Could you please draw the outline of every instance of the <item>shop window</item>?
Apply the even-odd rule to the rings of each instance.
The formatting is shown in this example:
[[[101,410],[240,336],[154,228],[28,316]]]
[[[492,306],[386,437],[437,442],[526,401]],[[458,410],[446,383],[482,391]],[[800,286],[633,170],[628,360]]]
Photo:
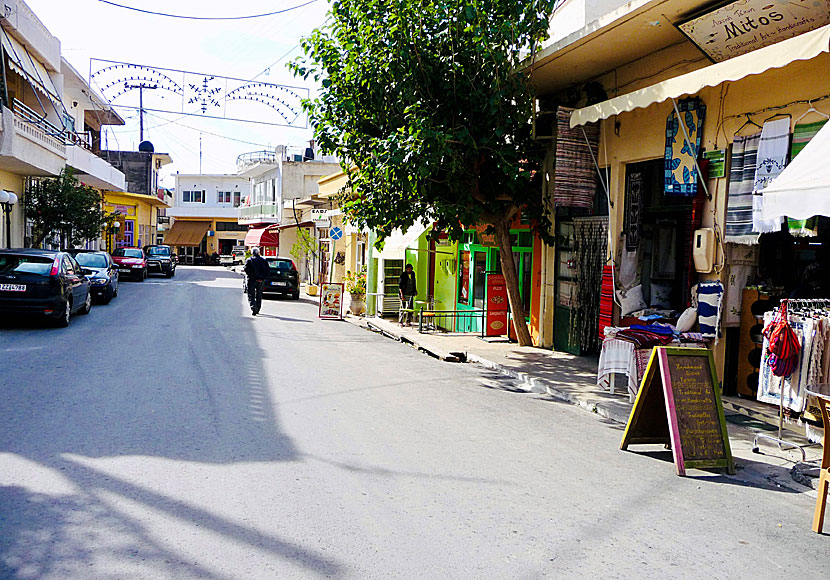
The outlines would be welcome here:
[[[484,308],[484,303],[486,288],[486,261],[487,253],[483,252],[474,252],[473,275],[473,306],[476,308]]]

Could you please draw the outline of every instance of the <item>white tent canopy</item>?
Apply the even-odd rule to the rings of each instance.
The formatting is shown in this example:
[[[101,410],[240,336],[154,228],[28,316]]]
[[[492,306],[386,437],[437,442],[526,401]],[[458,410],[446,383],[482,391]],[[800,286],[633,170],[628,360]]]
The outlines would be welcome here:
[[[798,154],[795,158],[763,192],[764,200],[762,214],[763,220],[770,220],[782,216],[786,216],[795,219],[807,219],[817,215],[830,216],[830,151],[830,122],[828,122]]]
[[[386,239],[382,251],[376,256],[380,259],[388,260],[393,259],[406,259],[406,250],[417,242],[418,238],[429,228],[428,224],[418,221],[411,226],[405,233],[398,229],[394,230],[390,236]]]

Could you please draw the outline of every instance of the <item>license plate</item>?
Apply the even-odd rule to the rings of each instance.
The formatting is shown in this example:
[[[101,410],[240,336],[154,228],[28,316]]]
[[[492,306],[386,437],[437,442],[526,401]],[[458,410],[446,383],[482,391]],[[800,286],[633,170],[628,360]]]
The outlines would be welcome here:
[[[26,291],[26,285],[22,284],[0,284],[0,291],[24,292]]]
[[[120,271],[118,272],[124,273],[128,273],[132,270],[128,269],[122,268],[118,270]]]
[[[271,282],[271,285],[274,286],[285,286],[288,284],[285,282]]]

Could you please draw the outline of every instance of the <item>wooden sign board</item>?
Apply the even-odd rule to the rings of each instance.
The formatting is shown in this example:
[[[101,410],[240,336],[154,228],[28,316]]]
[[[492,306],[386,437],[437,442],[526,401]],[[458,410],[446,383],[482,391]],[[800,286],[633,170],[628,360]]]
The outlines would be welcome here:
[[[323,283],[321,286],[321,296],[318,316],[322,319],[333,319],[342,320],[343,296],[344,285],[341,283]]]
[[[670,444],[678,476],[685,475],[686,468],[725,468],[729,474],[735,473],[712,352],[707,349],[689,348],[654,347],[620,446],[624,451],[631,444]]]

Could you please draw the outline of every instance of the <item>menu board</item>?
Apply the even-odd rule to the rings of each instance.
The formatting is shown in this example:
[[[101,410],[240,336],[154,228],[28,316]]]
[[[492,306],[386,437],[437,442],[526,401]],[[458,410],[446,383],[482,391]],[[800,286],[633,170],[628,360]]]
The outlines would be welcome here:
[[[621,444],[621,449],[627,449],[629,444],[661,443],[671,446],[678,475],[685,475],[685,468],[723,468],[733,474],[734,468],[712,353],[707,349],[656,347],[653,351]]]
[[[344,285],[341,283],[323,283],[321,286],[321,297],[319,311],[319,318],[326,319],[342,319],[343,293]]]

